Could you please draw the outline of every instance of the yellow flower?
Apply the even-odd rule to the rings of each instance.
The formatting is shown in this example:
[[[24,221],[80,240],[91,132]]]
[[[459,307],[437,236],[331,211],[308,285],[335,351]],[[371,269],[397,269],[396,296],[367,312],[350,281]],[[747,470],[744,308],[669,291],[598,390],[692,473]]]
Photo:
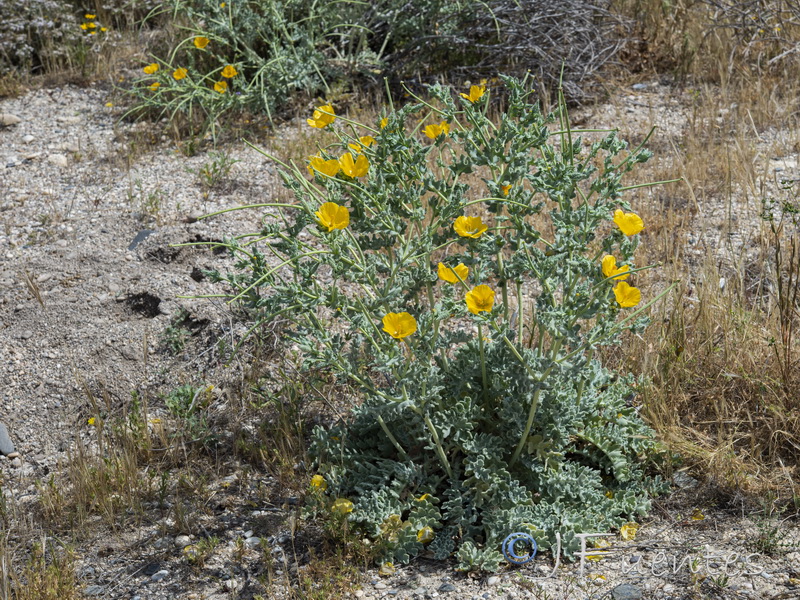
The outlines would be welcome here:
[[[439,124],[431,124],[425,127],[423,131],[427,137],[431,139],[435,139],[442,135],[447,135],[450,129],[450,125],[444,121]]]
[[[328,104],[319,107],[314,110],[313,116],[311,119],[307,119],[307,123],[311,126],[317,128],[323,128],[335,121],[335,112],[332,105]]]
[[[644,227],[642,219],[634,213],[624,213],[621,209],[617,209],[614,214],[614,221],[626,236],[631,236],[640,232]]]
[[[326,481],[322,475],[317,474],[312,477],[310,484],[311,487],[317,489],[321,491],[325,491],[328,486]]]
[[[91,35],[96,35],[97,31],[95,30],[93,30],[88,32]]]
[[[159,70],[159,65],[156,63],[152,63],[143,68],[144,73],[148,74],[149,75],[153,74]]]
[[[228,83],[225,81],[219,81],[214,84],[214,90],[221,94],[225,93],[227,91],[228,87]]]
[[[429,498],[429,494],[427,493],[426,493],[421,496],[415,499],[416,502],[423,502]]]
[[[362,177],[367,174],[369,167],[369,162],[366,156],[360,154],[355,161],[351,153],[347,152],[339,158],[339,164],[343,172],[347,175],[354,178],[358,177]]]
[[[347,499],[343,498],[337,498],[333,503],[331,507],[331,512],[337,513],[341,515],[345,515],[353,511],[354,506],[352,502]]]
[[[359,139],[359,143],[352,143],[348,144],[349,147],[358,152],[362,151],[363,148],[372,146],[377,143],[374,137],[368,135],[366,136],[361,136]]]
[[[106,105],[104,106],[108,107],[112,107],[114,106],[112,102],[108,102],[104,104]]]
[[[92,14],[85,14],[85,19],[95,19],[96,17],[96,15]]]
[[[482,85],[478,86],[471,86],[469,94],[460,93],[462,97],[472,103],[477,102],[484,94],[486,90],[486,85]]]
[[[193,42],[196,48],[200,49],[204,49],[209,43],[210,40],[206,37],[202,36],[199,36],[195,37]]]
[[[380,129],[384,129],[388,124],[388,118],[382,118],[380,121]]]
[[[186,77],[188,72],[186,68],[179,68],[174,71],[172,75],[175,80],[180,80]]]
[[[155,82],[148,86],[150,90],[155,92],[160,86],[161,85],[159,82]]]
[[[465,297],[466,303],[469,311],[476,315],[481,312],[491,312],[494,302],[495,293],[492,289],[485,285],[480,285],[467,292]]]
[[[238,73],[234,66],[228,65],[224,67],[221,73],[222,77],[228,78],[229,79],[235,77]]]
[[[511,183],[507,185],[501,186],[501,190],[504,196],[508,196],[509,193],[512,187]]]
[[[313,174],[313,170],[315,170],[330,177],[334,177],[340,170],[340,165],[338,159],[330,159],[326,160],[319,156],[312,156],[308,168]]]
[[[607,490],[604,495],[608,498],[611,499],[615,498],[614,497],[614,493],[610,490]]]
[[[333,202],[325,202],[315,214],[319,220],[321,226],[327,229],[329,232],[335,229],[345,229],[349,224],[349,212],[346,207],[337,204]]]
[[[633,541],[635,538],[639,528],[639,524],[634,522],[630,522],[621,526],[620,531],[620,536],[623,540],[628,541]]]
[[[689,518],[692,520],[697,520],[695,521],[704,520],[705,516],[699,508],[695,508],[691,516]]]
[[[94,417],[92,417],[87,420],[87,424],[91,426],[94,426],[96,422],[96,418]]]
[[[97,26],[97,24],[93,22],[88,22],[87,25],[89,29],[95,29]]]
[[[220,5],[221,8],[225,8],[226,7],[226,3],[224,2],[223,1]]]
[[[106,32],[107,30],[107,28],[106,27],[102,27],[100,28],[101,32]]]
[[[416,332],[417,328],[417,324],[415,318],[407,312],[389,313],[383,317],[382,322],[384,331],[394,338],[400,340]]]
[[[640,290],[630,285],[623,281],[613,288],[616,299],[619,305],[624,308],[636,306],[641,300],[641,295]]]
[[[607,278],[614,277],[615,280],[624,280],[628,278],[630,274],[630,270],[628,266],[622,266],[617,269],[615,256],[607,255],[603,257],[601,264],[603,275]]]
[[[452,284],[466,280],[469,270],[463,263],[460,263],[456,266],[452,268],[448,267],[441,262],[438,262],[438,277],[444,281]]]
[[[85,31],[86,30],[88,29],[88,24],[86,23],[84,23],[80,25],[81,29]]]
[[[478,238],[487,230],[487,226],[482,221],[480,217],[473,217],[461,216],[456,219],[453,226],[456,233],[461,237]]]
[[[429,543],[435,538],[435,534],[431,527],[426,526],[417,531],[417,538],[418,542],[425,544]]]

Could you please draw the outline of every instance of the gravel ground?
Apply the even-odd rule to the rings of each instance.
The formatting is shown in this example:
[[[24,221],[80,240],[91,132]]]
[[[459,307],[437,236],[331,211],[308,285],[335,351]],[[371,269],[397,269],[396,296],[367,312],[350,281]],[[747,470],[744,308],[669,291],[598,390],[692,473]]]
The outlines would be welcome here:
[[[145,126],[122,124],[102,89],[65,87],[34,91],[0,103],[0,122],[0,163],[0,417],[16,447],[10,458],[0,459],[5,499],[23,514],[34,509],[44,481],[61,470],[78,438],[90,446],[95,435],[87,421],[94,413],[91,396],[116,407],[130,402],[132,390],[153,395],[186,382],[214,382],[222,391],[216,397],[217,410],[224,410],[243,368],[239,362],[225,368],[213,340],[237,340],[244,330],[222,303],[178,296],[220,293],[200,274],[202,269],[227,267],[229,258],[204,247],[172,248],[173,243],[215,241],[257,228],[259,215],[244,210],[198,221],[198,215],[269,198],[280,186],[274,170],[261,155],[238,143],[226,149],[237,162],[225,183],[208,193],[189,169],[198,170],[210,159],[204,152],[187,159]],[[576,564],[556,567],[548,557],[489,577],[472,578],[454,572],[451,565],[420,559],[388,576],[367,569],[362,586],[349,592],[353,598],[565,598],[659,598],[800,598],[800,533],[795,523],[758,520],[739,506],[715,507],[714,497],[684,476],[671,497],[662,499],[633,542],[614,539],[611,554],[599,562],[587,562],[583,575]],[[198,520],[194,535],[174,535],[175,521],[157,510],[141,525],[114,532],[99,528],[89,541],[77,541],[79,573],[86,597],[147,599],[289,597],[289,578],[304,570],[314,533],[287,526],[297,514],[297,498],[285,497],[276,481],[223,457],[207,485],[209,511]],[[591,111],[592,125],[609,125],[624,114],[629,129],[641,137],[655,120],[677,135],[686,115],[661,86],[654,85]],[[181,308],[186,311],[197,351],[173,356],[160,349],[164,331]],[[211,531],[220,542],[203,567],[187,564],[186,547],[193,547]],[[716,209],[709,206],[706,232],[720,232]],[[743,229],[735,233],[745,249],[754,233]],[[265,593],[259,580],[268,573],[273,583]],[[787,547],[769,545],[779,538]],[[164,406],[153,405],[156,417]]]

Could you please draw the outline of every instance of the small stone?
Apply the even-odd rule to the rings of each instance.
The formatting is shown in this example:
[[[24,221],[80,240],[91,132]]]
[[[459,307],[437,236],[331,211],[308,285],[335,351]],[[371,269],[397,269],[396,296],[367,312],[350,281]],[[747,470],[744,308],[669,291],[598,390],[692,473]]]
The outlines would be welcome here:
[[[68,241],[63,239],[62,239],[55,241],[56,246],[63,248],[68,246]]]
[[[84,596],[102,596],[105,592],[105,586],[99,585],[89,585],[83,591]]]
[[[359,589],[360,590],[356,590],[354,594],[356,598],[362,598],[365,594],[365,592],[364,591]]]
[[[418,597],[420,598],[424,597],[427,591],[426,588],[422,587],[418,587],[413,591],[413,595]]]
[[[21,468],[22,464],[21,458],[18,457],[13,459],[10,463],[12,467],[17,468]]]
[[[51,279],[53,275],[48,273],[45,273],[37,277],[36,282],[39,283],[44,283]]]
[[[456,591],[456,587],[453,584],[449,583],[444,583],[436,590],[439,592],[445,593],[452,592]]]
[[[642,591],[636,586],[629,584],[621,584],[611,590],[611,595],[614,600],[640,600],[644,597]],[[664,591],[667,591],[665,585]]]
[[[47,161],[52,164],[59,167],[68,167],[68,160],[66,156],[62,154],[51,154],[47,156]]]
[[[163,580],[164,579],[169,575],[169,571],[167,570],[160,570],[155,573],[151,576],[151,580],[154,582],[158,582]]]
[[[10,460],[20,457],[20,454],[17,452],[12,452],[8,454],[7,457]]]
[[[487,580],[487,582],[486,582],[488,586],[493,586],[497,585],[500,581],[500,577],[496,576],[490,576]]]
[[[641,555],[635,554],[636,555],[632,555],[629,559],[630,564],[634,564],[638,563],[641,559]]]
[[[235,579],[231,578],[224,582],[224,587],[229,591],[235,591],[237,588],[237,582]]]
[[[258,548],[261,544],[261,538],[257,536],[250,536],[245,539],[244,543],[246,547],[253,548]]]
[[[27,144],[33,141],[34,141],[35,137],[33,135],[27,134],[22,139],[23,143],[25,143]]]
[[[632,89],[638,91],[640,91],[648,88],[647,84],[643,83],[638,83],[633,85],[632,84]]]
[[[388,587],[385,583],[378,581],[380,582],[375,583],[374,586],[376,589],[381,590],[385,589]]]
[[[178,535],[175,539],[174,543],[176,547],[181,548],[181,549],[191,544],[191,538],[187,535]]]
[[[21,118],[15,115],[8,113],[0,113],[0,125],[8,127],[19,124],[22,120]]]
[[[26,340],[30,339],[33,335],[33,332],[30,330],[26,330],[22,332],[18,335],[18,339]]]
[[[6,427],[3,423],[0,423],[0,453],[7,456],[10,454],[15,452],[15,447],[9,435],[8,431]]]

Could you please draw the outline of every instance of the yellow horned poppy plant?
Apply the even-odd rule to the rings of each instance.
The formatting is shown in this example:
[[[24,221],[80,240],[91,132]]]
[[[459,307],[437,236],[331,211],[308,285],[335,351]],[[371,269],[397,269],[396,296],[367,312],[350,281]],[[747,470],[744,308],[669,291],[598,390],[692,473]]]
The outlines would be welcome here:
[[[307,123],[311,126],[317,128],[323,128],[335,121],[335,113],[332,105],[328,104],[316,108],[311,119],[307,119]]]
[[[469,87],[471,88],[469,94],[460,93],[461,97],[467,100],[471,103],[477,102],[484,94],[486,90],[486,85],[473,86]]]
[[[144,73],[145,73],[149,75],[153,74],[159,70],[159,65],[156,63],[151,63],[143,68]]]
[[[336,159],[330,159],[326,160],[319,156],[312,156],[308,168],[313,174],[313,170],[333,178],[340,170],[340,162]]]
[[[319,220],[321,226],[327,229],[329,232],[335,229],[345,229],[349,224],[349,212],[346,207],[337,204],[333,202],[325,202],[315,214]]]
[[[639,289],[630,285],[623,281],[613,288],[616,299],[619,305],[624,308],[627,308],[635,306],[641,301],[641,294]]]
[[[493,308],[495,293],[492,289],[485,285],[480,285],[467,292],[465,298],[468,309],[471,313],[476,314],[483,312],[490,312]]]
[[[238,73],[234,66],[230,65],[226,65],[221,73],[222,77],[229,79],[235,77]]]
[[[225,93],[228,89],[228,85],[226,81],[219,81],[214,84],[214,90],[221,94]]]
[[[203,49],[208,45],[210,40],[206,37],[202,36],[199,36],[194,38],[194,42],[195,47],[199,49]]]
[[[601,264],[603,275],[608,278],[612,277],[616,280],[623,280],[628,278],[630,274],[630,268],[625,265],[618,268],[617,269],[615,256],[607,255],[603,257]]]
[[[417,323],[413,316],[407,312],[389,313],[383,317],[382,322],[384,331],[394,338],[400,340],[415,333],[417,329]]]
[[[312,478],[310,483],[311,487],[317,489],[324,492],[327,488],[327,483],[322,475],[316,474]]]
[[[507,184],[509,185],[505,185],[501,186],[501,190],[504,196],[508,196],[509,193],[512,187],[512,184]]]
[[[456,233],[461,237],[478,238],[487,230],[487,226],[482,221],[480,217],[473,217],[461,216],[456,219],[453,226]]]
[[[423,131],[426,136],[431,139],[435,139],[441,135],[448,135],[449,133],[450,127],[449,123],[443,121],[439,124],[431,124],[425,127]]]
[[[454,284],[459,282],[459,280],[464,281],[468,277],[469,268],[461,263],[452,268],[448,267],[441,262],[438,262],[438,277],[443,281]]]
[[[353,143],[347,144],[350,148],[358,152],[362,151],[363,148],[372,146],[377,143],[374,137],[367,135],[359,137],[359,143]]]
[[[435,534],[431,527],[426,526],[418,530],[417,535],[417,541],[421,543],[426,544],[430,542],[435,538]]]
[[[333,503],[331,507],[331,511],[341,515],[345,515],[353,511],[353,503],[347,499],[343,498],[337,498]]]
[[[617,209],[614,214],[614,222],[626,236],[631,236],[636,234],[643,230],[644,226],[642,219],[636,213],[624,213],[621,209]]]
[[[354,178],[358,177],[362,177],[367,174],[369,167],[369,162],[366,156],[360,155],[354,160],[351,153],[347,152],[339,158],[339,164],[343,172],[347,175]]]
[[[151,91],[155,91],[159,88],[161,84],[159,82],[155,82],[148,86],[148,87]]]
[[[188,72],[186,68],[177,68],[173,73],[173,78],[176,80],[180,80],[186,77]]]

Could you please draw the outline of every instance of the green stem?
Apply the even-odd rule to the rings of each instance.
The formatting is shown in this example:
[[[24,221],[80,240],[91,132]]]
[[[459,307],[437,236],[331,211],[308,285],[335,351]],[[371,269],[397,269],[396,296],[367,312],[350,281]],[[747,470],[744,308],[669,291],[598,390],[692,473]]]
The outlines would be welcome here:
[[[489,390],[484,349],[484,343],[481,323],[477,324],[478,332],[478,337],[480,358],[483,389],[485,399],[488,399],[489,395]]]

